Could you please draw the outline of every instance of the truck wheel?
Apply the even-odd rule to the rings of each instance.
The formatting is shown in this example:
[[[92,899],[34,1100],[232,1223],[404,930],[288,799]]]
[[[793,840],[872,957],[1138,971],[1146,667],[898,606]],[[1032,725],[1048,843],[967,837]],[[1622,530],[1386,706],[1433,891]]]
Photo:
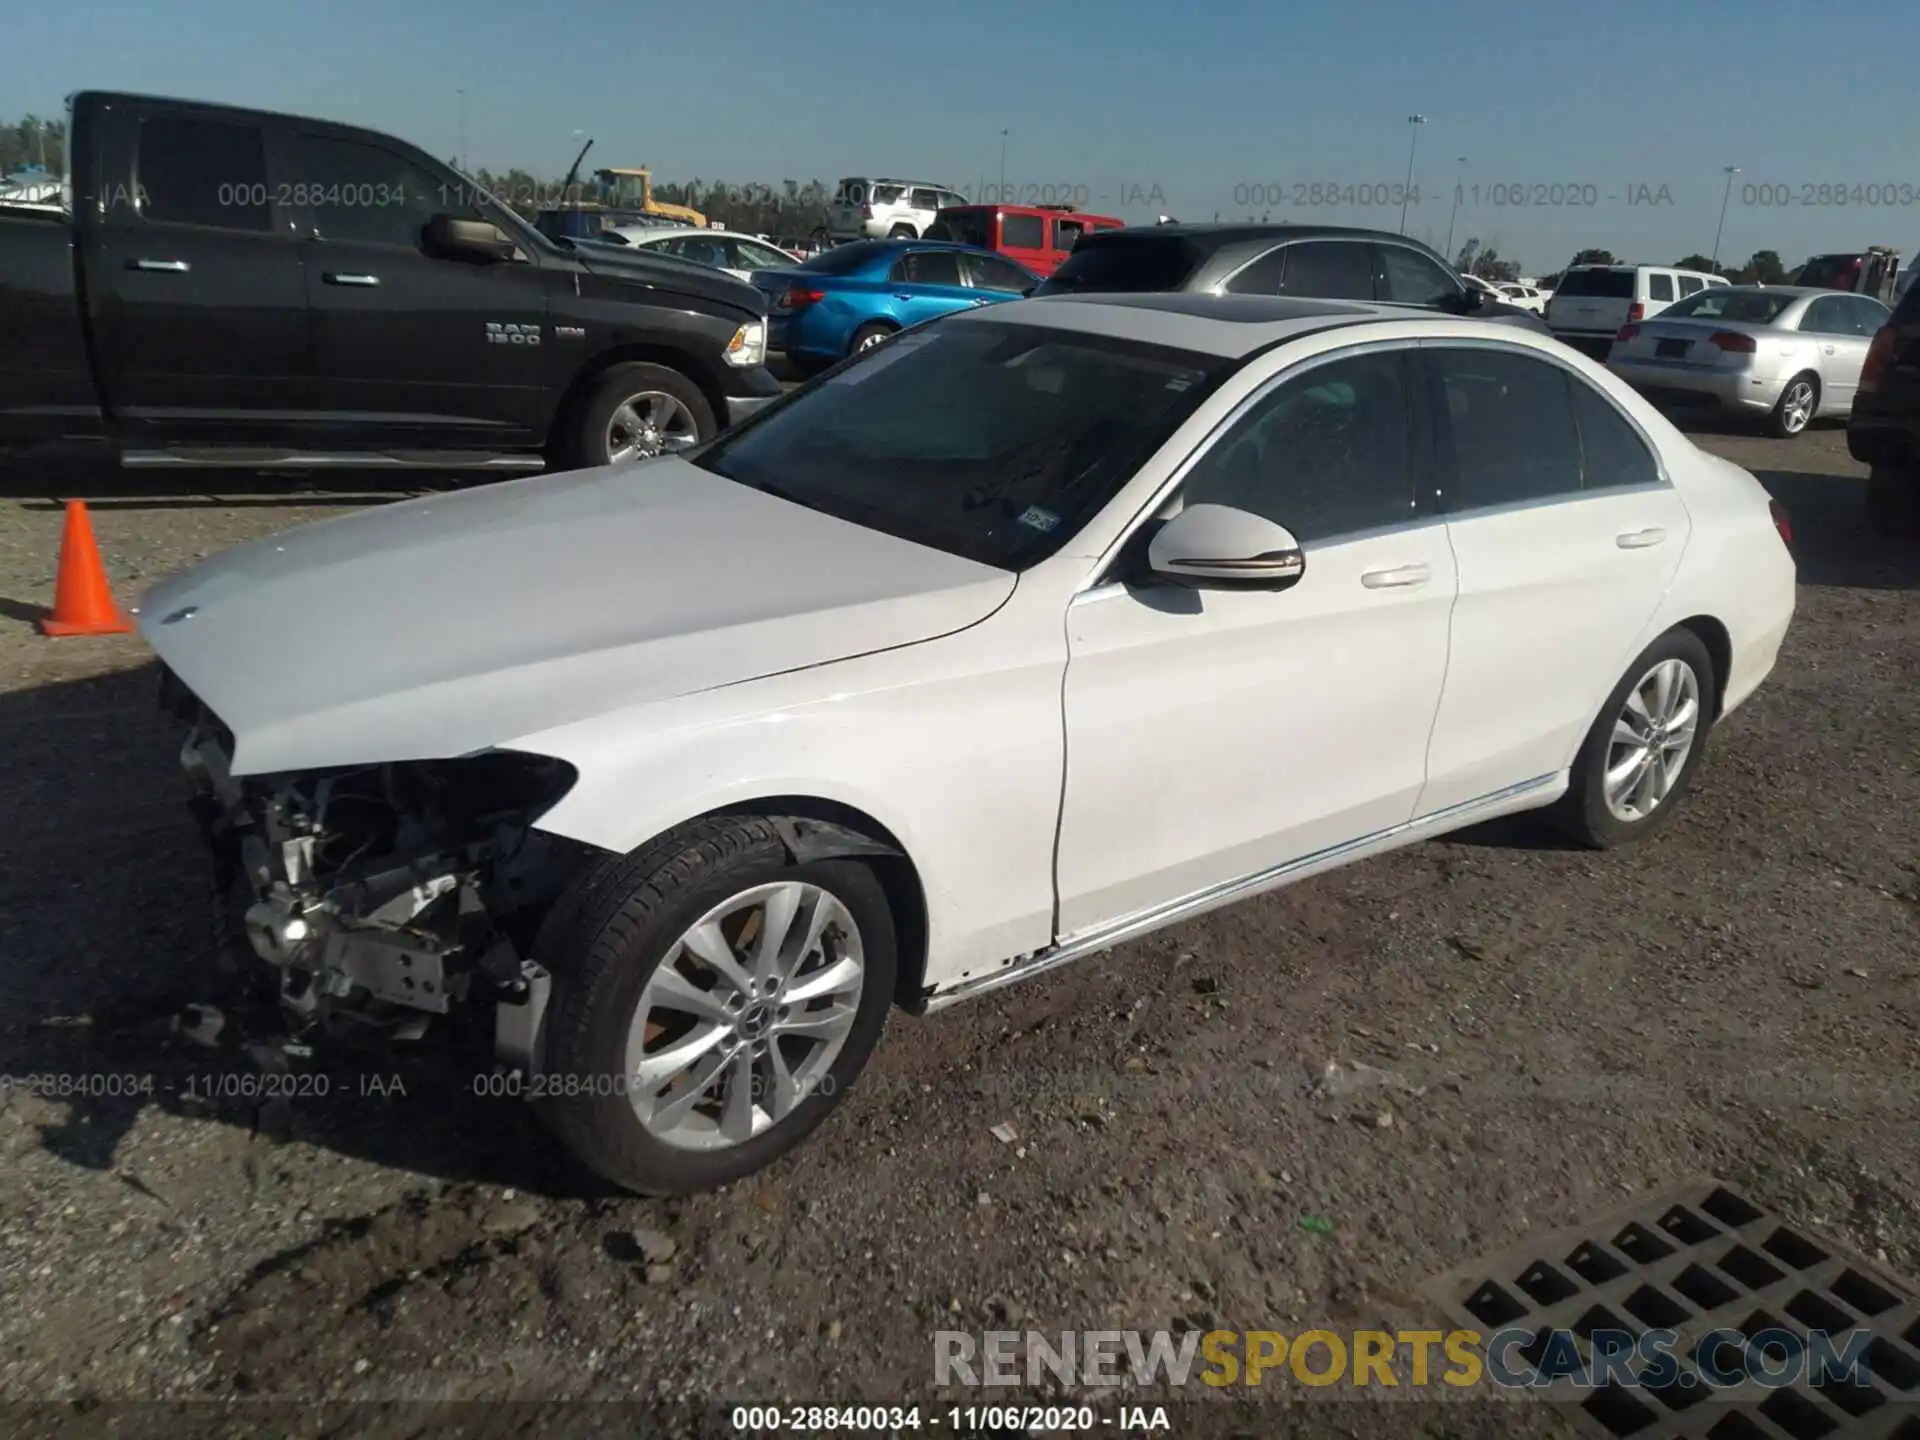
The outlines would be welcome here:
[[[1920,472],[1881,464],[1871,468],[1867,484],[1867,515],[1869,526],[1876,532],[1900,539],[1920,537]]]
[[[919,233],[913,225],[902,222],[894,225],[889,232],[889,238],[900,239],[919,239]]]
[[[542,1119],[583,1163],[610,1181],[644,1195],[683,1195],[712,1189],[757,1171],[800,1143],[838,1103],[872,1054],[893,999],[896,963],[894,929],[885,892],[869,866],[848,858],[794,864],[767,817],[723,816],[682,827],[632,855],[606,860],[579,877],[545,923],[533,954],[555,976],[545,1041]]]
[[[634,362],[610,366],[576,414],[562,447],[563,468],[591,468],[685,450],[714,437],[718,429],[712,410],[697,386],[679,372],[656,363]]]

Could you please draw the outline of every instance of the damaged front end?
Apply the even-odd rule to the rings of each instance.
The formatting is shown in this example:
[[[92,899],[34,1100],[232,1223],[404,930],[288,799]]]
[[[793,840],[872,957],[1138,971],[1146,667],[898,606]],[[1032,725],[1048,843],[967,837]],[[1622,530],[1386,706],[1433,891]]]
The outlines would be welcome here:
[[[295,1038],[359,1036],[417,1040],[437,1017],[454,1017],[491,1004],[495,1053],[500,1061],[529,1075],[539,1073],[541,1027],[551,979],[528,955],[539,921],[590,850],[532,827],[572,787],[577,773],[563,761],[520,752],[491,751],[449,760],[391,763],[262,776],[234,777],[232,733],[169,672],[163,677],[162,704],[191,726],[180,753],[192,804],[221,867],[221,886],[243,909],[246,940],[277,977],[278,1002]]]

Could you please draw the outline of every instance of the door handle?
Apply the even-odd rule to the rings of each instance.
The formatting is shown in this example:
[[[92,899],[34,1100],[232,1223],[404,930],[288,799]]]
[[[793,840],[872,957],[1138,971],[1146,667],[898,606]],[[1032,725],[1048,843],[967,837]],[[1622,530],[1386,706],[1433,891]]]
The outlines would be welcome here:
[[[190,269],[188,262],[177,260],[159,260],[140,258],[129,261],[129,268],[145,272],[188,273]]]
[[[900,301],[909,301],[915,298],[911,293],[896,293],[895,298]]]
[[[1616,544],[1623,549],[1632,549],[1647,548],[1662,543],[1666,537],[1666,531],[1658,527],[1651,527],[1643,530],[1622,533],[1617,538]]]
[[[1368,588],[1394,588],[1416,586],[1426,583],[1431,577],[1431,567],[1424,562],[1411,565],[1364,572],[1361,578],[1364,586]]]
[[[1822,347],[1826,354],[1831,355],[1836,353],[1836,347],[1831,344],[1827,344]]]
[[[325,283],[342,286],[365,287],[375,287],[380,283],[377,276],[366,274],[355,274],[332,272],[326,272],[323,276]]]

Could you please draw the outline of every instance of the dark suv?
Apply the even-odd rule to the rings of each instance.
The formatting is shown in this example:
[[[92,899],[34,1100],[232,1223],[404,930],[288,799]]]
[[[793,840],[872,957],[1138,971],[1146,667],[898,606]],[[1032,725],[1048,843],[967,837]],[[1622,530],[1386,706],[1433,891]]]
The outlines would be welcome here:
[[[1387,232],[1343,227],[1260,224],[1164,225],[1083,235],[1068,258],[1035,292],[1036,296],[1099,292],[1183,291],[1219,294],[1281,295],[1387,303],[1509,323],[1550,335],[1541,317],[1468,287],[1436,251],[1407,237]]]
[[[1876,333],[1866,355],[1848,423],[1848,449],[1854,458],[1871,466],[1868,490],[1869,523],[1891,536],[1920,537],[1920,284],[1908,287],[1888,322]]]

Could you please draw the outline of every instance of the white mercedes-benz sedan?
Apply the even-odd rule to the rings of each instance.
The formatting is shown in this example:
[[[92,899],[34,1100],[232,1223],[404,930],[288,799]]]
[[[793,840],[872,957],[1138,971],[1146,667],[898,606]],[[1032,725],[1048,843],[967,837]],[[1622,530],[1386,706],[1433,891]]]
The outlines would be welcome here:
[[[1174,294],[1039,299],[941,319],[851,359],[699,449],[642,463],[437,495],[321,523],[220,554],[144,596],[140,629],[161,658],[199,811],[239,895],[256,964],[297,1033],[416,1036],[472,1015],[503,1086],[528,1096],[586,1165],[643,1194],[695,1192],[761,1168],[813,1130],[856,1080],[893,1008],[923,1014],[1291,881],[1492,817],[1535,808],[1597,848],[1649,834],[1679,805],[1715,725],[1772,669],[1796,601],[1787,520],[1750,473],[1700,451],[1603,366],[1515,327],[1334,302]]]

